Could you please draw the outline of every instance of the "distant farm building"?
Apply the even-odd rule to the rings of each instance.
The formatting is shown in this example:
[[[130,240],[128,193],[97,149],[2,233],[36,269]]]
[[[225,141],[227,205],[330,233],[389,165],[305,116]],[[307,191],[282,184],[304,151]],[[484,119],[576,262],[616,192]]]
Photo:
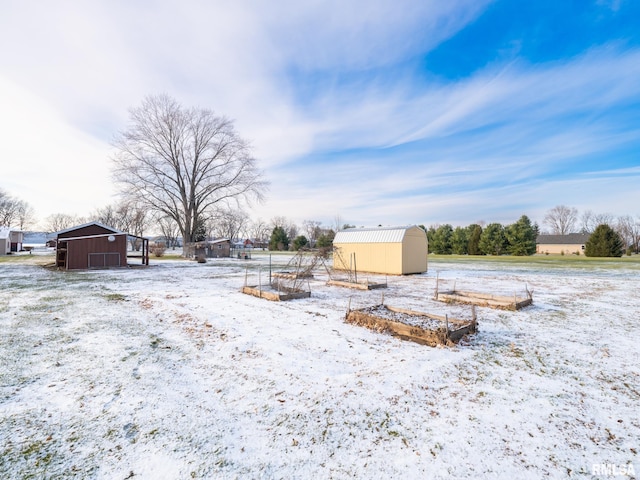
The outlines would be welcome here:
[[[254,242],[250,239],[241,239],[234,242],[233,241],[232,248],[235,249],[253,249],[254,247]]]
[[[252,239],[249,238],[245,239],[240,239],[232,243],[232,250],[237,250],[260,249],[264,250],[268,248],[269,244],[268,240],[261,240],[257,238]]]
[[[101,268],[124,267],[128,266],[127,255],[128,239],[132,237],[140,242],[142,264],[149,265],[149,244],[148,239],[131,235],[101,224],[97,222],[92,222],[56,232],[56,266],[68,270]]]
[[[24,236],[23,232],[12,229],[8,227],[0,227],[0,255],[5,255],[9,254],[13,252],[18,252],[22,250],[22,245],[24,240]]]
[[[355,270],[359,272],[364,272],[399,275],[427,272],[427,262],[428,246],[426,232],[417,226],[407,226],[405,227],[373,228],[352,228],[343,230],[336,233],[333,243],[334,248],[333,265],[336,270]]]
[[[231,241],[228,239],[223,238],[209,241],[196,242],[192,246],[196,257],[203,256],[209,258],[216,258],[231,257]]]
[[[573,254],[584,255],[585,246],[590,236],[589,234],[569,234],[565,235],[538,235],[536,242],[536,253],[541,254],[559,254],[568,255]]]

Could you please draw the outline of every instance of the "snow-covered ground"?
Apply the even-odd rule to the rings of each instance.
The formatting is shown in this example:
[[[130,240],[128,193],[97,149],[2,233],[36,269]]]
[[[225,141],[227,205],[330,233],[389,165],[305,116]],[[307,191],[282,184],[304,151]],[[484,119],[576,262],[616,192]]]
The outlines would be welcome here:
[[[0,478],[98,478],[102,479],[267,478],[305,479],[318,478],[433,478],[592,478],[595,464],[640,472],[640,350],[637,339],[640,316],[640,269],[632,263],[622,268],[526,267],[487,262],[431,264],[428,274],[388,278],[388,289],[365,291],[326,286],[327,274],[320,269],[309,283],[312,298],[273,303],[239,292],[248,274],[249,283],[257,283],[257,265],[263,265],[261,280],[267,281],[267,256],[254,256],[254,260],[152,261],[152,267],[82,272],[55,272],[27,262],[0,263]],[[516,313],[478,308],[479,334],[455,348],[431,348],[344,323],[345,310],[384,302],[389,305],[462,318],[470,317],[470,308],[434,302],[436,271],[445,286],[511,295],[533,289],[534,305]]]

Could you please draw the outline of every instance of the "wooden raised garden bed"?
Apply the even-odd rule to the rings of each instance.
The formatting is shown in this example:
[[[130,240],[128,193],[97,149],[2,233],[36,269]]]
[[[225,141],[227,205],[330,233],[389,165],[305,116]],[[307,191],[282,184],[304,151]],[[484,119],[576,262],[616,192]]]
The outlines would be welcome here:
[[[447,303],[459,303],[468,304],[506,310],[518,310],[532,304],[532,295],[529,293],[527,297],[507,296],[502,296],[475,292],[451,290],[453,291],[437,292],[435,299]]]
[[[258,271],[258,285],[248,285],[248,269],[246,270],[244,285],[242,289],[242,293],[273,301],[284,301],[303,298],[309,298],[311,293],[309,289],[300,288],[303,280],[298,278],[293,274],[291,278],[287,277],[281,277],[272,279],[266,284],[262,283],[262,273],[260,269]]]
[[[326,285],[334,286],[338,286],[356,289],[363,290],[369,290],[381,288],[387,288],[387,283],[369,283],[368,281],[364,282],[357,282],[338,280],[329,280]]]
[[[472,306],[472,320],[451,319],[445,316],[419,312],[383,305],[379,305],[360,309],[347,311],[345,322],[365,327],[380,332],[387,332],[394,336],[421,344],[431,346],[445,345],[452,346],[465,336],[476,333],[477,329],[477,322],[474,308]]]
[[[303,298],[310,298],[310,291],[297,290],[291,289],[283,289],[277,290],[270,288],[265,289],[264,287],[254,286],[244,286],[242,289],[242,293],[273,301],[284,301]]]
[[[290,272],[285,271],[281,272],[276,272],[271,275],[276,278],[281,278],[289,280],[294,280],[308,278],[314,278],[313,274],[309,272]]]
[[[456,290],[455,281],[452,290],[442,291],[438,290],[440,282],[437,276],[434,299],[440,301],[447,303],[454,303],[467,304],[514,311],[533,304],[533,293],[525,286],[525,297],[518,297],[515,292],[513,296],[498,295],[478,292]]]

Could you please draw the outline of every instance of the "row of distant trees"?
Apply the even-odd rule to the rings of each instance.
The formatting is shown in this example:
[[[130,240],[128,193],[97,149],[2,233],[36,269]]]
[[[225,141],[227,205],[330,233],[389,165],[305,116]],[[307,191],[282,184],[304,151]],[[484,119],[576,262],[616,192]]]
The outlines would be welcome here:
[[[343,222],[339,215],[329,227],[316,220],[305,220],[300,227],[283,216],[277,216],[267,221],[261,219],[251,220],[248,214],[241,209],[225,208],[201,219],[194,233],[194,241],[217,238],[227,238],[234,240],[249,238],[264,244],[272,251],[296,251],[302,248],[326,248],[331,247],[336,231],[354,226]],[[540,227],[523,214],[517,222],[505,226],[499,223],[474,223],[464,227],[447,224],[427,227],[420,225],[427,233],[430,253],[441,254],[498,255],[533,255],[536,251],[536,239],[540,232]],[[640,241],[640,219],[635,220],[630,216],[596,215],[588,211],[579,217],[576,210],[569,207],[557,206],[547,212],[544,223],[552,234],[573,233],[578,225],[579,232],[592,234],[585,251],[586,256],[621,256],[625,251],[638,253]],[[64,214],[55,214],[45,218],[44,229],[49,232],[59,231],[89,221],[96,221],[142,237],[151,229],[162,236],[168,247],[177,247],[182,236],[178,224],[169,216],[150,212],[146,207],[135,202],[123,200],[96,210],[87,218]],[[25,229],[34,219],[33,210],[27,203],[0,191],[0,219],[2,224]],[[603,223],[593,226],[596,221]]]
[[[536,241],[540,231],[539,226],[524,215],[516,223],[505,226],[499,223],[491,223],[485,226],[480,223],[472,224],[466,227],[453,227],[449,224],[431,226],[426,230],[429,244],[429,252],[437,254],[486,255],[533,255],[536,251]],[[639,252],[640,242],[640,220],[627,215],[618,217],[608,214],[597,215],[590,211],[584,212],[580,218],[576,209],[560,205],[546,212],[544,222],[551,234],[564,235],[571,233],[591,234],[585,246],[585,256],[620,256],[625,252],[629,254]],[[581,219],[580,230],[575,230]]]
[[[200,217],[193,234],[193,241],[202,241],[207,239],[226,238],[233,240],[250,239],[269,245],[270,250],[297,250],[303,247],[318,248],[330,247],[337,230],[351,226],[343,223],[340,216],[336,216],[333,226],[324,226],[321,221],[305,220],[300,227],[285,217],[276,216],[267,221],[260,219],[252,220],[248,214],[240,208],[221,207],[218,209],[212,209]],[[0,190],[0,225],[14,226],[22,230],[37,228],[50,233],[59,231],[91,221],[96,221],[134,235],[145,236],[150,230],[163,237],[168,247],[176,247],[183,237],[179,225],[171,216],[150,210],[145,205],[129,200],[122,200],[95,210],[86,217],[61,213],[49,215],[37,226],[32,209],[26,202],[11,196]]]
[[[218,238],[236,240],[248,238],[268,245],[269,249],[275,251],[296,251],[303,247],[316,248],[326,248],[331,247],[336,231],[354,226],[343,222],[340,216],[336,216],[332,225],[326,226],[316,220],[305,220],[300,227],[283,216],[277,216],[267,221],[261,219],[251,220],[249,215],[240,208],[222,208],[200,218],[193,235],[194,241]],[[477,222],[464,227],[447,224],[426,227],[420,225],[427,233],[430,253],[441,254],[496,255],[533,255],[536,251],[536,239],[540,232],[539,226],[524,215],[514,223],[505,226],[499,223]],[[640,218],[636,219],[628,215],[616,217],[610,214],[594,214],[588,210],[579,217],[577,209],[560,205],[547,212],[543,221],[548,233],[560,235],[571,233],[588,233],[592,235],[584,253],[589,256],[619,256],[624,253],[639,252],[640,240]],[[65,214],[54,214],[47,217],[42,225],[47,232],[55,232],[89,221],[96,221],[139,236],[144,236],[150,229],[162,236],[167,246],[175,248],[182,238],[179,226],[172,217],[151,211],[145,206],[130,200],[124,200],[95,210],[88,218]],[[0,225],[14,225],[23,230],[34,223],[33,209],[24,201],[16,198],[0,190]]]
[[[490,223],[484,227],[479,224],[472,224],[466,227],[453,227],[449,224],[437,226],[430,226],[427,230],[429,252],[437,254],[482,255],[500,255],[504,254],[519,255],[533,255],[536,251],[536,239],[539,233],[538,225],[533,222],[524,214],[518,221],[506,227],[499,223]]]

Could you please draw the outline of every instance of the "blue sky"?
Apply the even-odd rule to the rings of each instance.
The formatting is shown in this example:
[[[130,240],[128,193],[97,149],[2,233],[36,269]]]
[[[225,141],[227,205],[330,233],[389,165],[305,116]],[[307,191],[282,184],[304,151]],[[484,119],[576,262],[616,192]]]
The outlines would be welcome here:
[[[524,213],[541,224],[545,211],[560,204],[600,213],[640,216],[640,1],[484,1],[480,0],[422,1],[214,1],[146,2],[65,0],[55,3],[3,1],[0,23],[0,117],[2,171],[0,188],[33,204],[40,219],[57,212],[84,215],[114,200],[110,172],[111,138],[126,126],[128,110],[150,94],[167,93],[185,105],[205,107],[233,118],[239,133],[252,142],[257,160],[271,186],[265,203],[247,209],[252,219],[285,216],[293,221],[318,220],[329,226],[337,216],[357,226],[490,222],[513,223]]]

